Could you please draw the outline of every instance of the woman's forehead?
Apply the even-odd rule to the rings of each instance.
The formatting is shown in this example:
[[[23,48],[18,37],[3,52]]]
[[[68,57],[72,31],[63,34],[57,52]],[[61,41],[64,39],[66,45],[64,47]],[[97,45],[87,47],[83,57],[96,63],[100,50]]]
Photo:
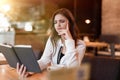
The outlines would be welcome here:
[[[57,14],[57,16],[56,14],[54,18],[55,20],[60,19],[67,19],[64,15],[60,14]]]

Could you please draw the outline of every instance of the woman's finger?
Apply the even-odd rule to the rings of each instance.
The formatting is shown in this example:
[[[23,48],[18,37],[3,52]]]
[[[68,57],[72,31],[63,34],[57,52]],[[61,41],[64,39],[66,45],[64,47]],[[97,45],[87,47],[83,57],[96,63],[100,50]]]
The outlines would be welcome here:
[[[19,73],[19,63],[17,63],[16,70],[17,68],[17,73]]]
[[[24,65],[22,72],[21,71],[21,76],[25,77],[26,71],[26,67]]]
[[[25,79],[29,74],[27,71],[25,74]]]
[[[67,32],[69,29],[69,23],[67,23],[66,28]]]
[[[24,67],[24,65],[22,64],[18,72],[19,72],[19,75],[21,75]]]

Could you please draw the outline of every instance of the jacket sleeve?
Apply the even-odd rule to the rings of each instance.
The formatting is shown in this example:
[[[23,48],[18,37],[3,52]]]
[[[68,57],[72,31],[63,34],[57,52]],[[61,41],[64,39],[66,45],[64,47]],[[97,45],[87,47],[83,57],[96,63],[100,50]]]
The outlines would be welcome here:
[[[38,59],[38,62],[40,66],[40,67],[42,70],[46,68],[48,68],[46,67],[50,64],[51,60],[53,51],[52,53],[53,49],[53,47],[51,42],[50,37],[49,37],[46,44],[42,57],[41,57],[39,61]]]
[[[75,48],[75,41],[71,39],[72,40],[66,40],[65,42],[66,48],[66,52],[64,58],[62,58],[60,64],[64,64],[64,66],[68,67],[72,67],[80,65],[85,52],[86,47],[85,46],[84,42],[80,40],[79,40],[77,45]]]

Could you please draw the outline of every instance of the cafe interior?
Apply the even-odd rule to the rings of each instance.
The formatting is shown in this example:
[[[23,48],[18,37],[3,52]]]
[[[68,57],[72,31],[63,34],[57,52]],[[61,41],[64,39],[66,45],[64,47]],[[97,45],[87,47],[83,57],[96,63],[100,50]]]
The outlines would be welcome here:
[[[50,20],[53,13],[55,11],[60,8],[66,8],[70,10],[73,14],[77,23],[79,31],[81,32],[79,34],[81,39],[85,42],[86,46],[86,50],[82,62],[83,67],[81,67],[78,71],[79,74],[75,80],[120,80],[120,0],[0,0],[0,43],[6,43],[14,45],[31,45],[36,58],[38,60],[40,59],[44,50],[46,42],[50,34]],[[18,80],[18,76],[16,73],[16,69],[11,68],[8,63],[6,59],[2,53],[0,53],[0,79],[3,80]],[[48,79],[45,78],[47,73],[45,70],[45,72],[32,75],[27,79],[30,80],[57,80],[49,77]],[[57,79],[58,80],[68,80],[68,79],[69,78],[64,79],[60,77],[67,75],[66,76],[70,78],[70,73],[68,73],[64,75],[59,72],[58,73],[63,76],[59,76],[56,73]],[[55,76],[56,75],[51,73],[50,72],[51,76]],[[69,80],[73,80],[74,79],[69,79]]]

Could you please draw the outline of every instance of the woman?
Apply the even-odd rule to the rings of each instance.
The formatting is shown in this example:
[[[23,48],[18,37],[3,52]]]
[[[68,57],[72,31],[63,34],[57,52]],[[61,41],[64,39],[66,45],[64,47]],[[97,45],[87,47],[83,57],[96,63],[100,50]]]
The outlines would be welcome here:
[[[85,52],[85,47],[86,49],[84,42],[80,40],[79,36],[79,32],[74,18],[72,14],[68,9],[62,8],[63,9],[59,9],[53,14],[52,19],[51,34],[47,41],[45,49],[42,56],[40,60],[38,60],[38,62],[40,66],[41,69],[43,70],[47,68],[50,69],[58,69],[62,67],[68,67],[66,68],[73,67],[80,65],[81,62]],[[19,67],[19,64],[17,64],[17,71],[19,75],[23,77],[23,76],[27,76],[28,74],[26,72],[26,67],[22,65],[22,66]]]

